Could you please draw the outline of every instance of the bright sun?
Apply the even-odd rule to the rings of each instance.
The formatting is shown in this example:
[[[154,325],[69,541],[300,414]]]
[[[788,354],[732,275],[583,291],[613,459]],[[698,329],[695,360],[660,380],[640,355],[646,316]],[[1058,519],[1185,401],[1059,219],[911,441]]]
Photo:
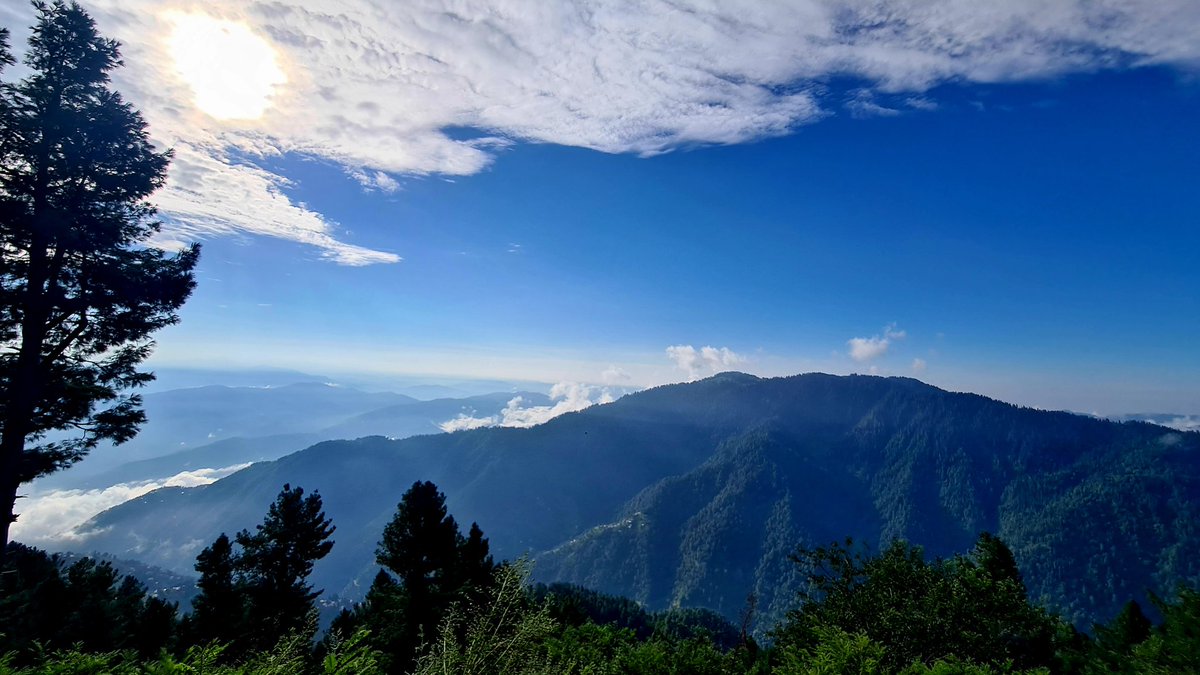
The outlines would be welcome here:
[[[174,25],[168,44],[177,72],[193,91],[196,107],[213,117],[224,120],[246,120],[260,118],[269,106],[276,87],[286,83],[287,77],[277,63],[276,52],[266,40],[256,34],[245,24],[216,19],[205,15],[173,13],[167,17]]]

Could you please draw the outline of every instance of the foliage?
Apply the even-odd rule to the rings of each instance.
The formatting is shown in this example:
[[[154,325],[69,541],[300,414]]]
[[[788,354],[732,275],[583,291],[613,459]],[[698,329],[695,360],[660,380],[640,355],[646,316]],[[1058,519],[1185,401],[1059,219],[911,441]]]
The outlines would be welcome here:
[[[176,620],[176,606],[146,595],[145,588],[131,576],[120,577],[108,562],[84,557],[65,567],[60,557],[12,542],[4,565],[0,569],[0,653],[11,652],[16,663],[27,663],[43,650],[63,649],[74,646],[92,652],[127,650],[142,657],[153,656],[172,645]]]
[[[587,623],[581,626],[569,627],[546,641],[546,652],[554,672],[594,675],[691,673],[702,674],[751,671],[735,668],[739,663],[738,655],[721,651],[705,638],[678,640],[657,636],[640,641],[631,629]]]
[[[1089,673],[1112,673],[1133,672],[1131,658],[1134,649],[1148,639],[1152,633],[1152,624],[1136,601],[1130,601],[1108,625],[1098,624],[1093,627],[1094,641],[1092,648],[1092,658],[1088,666]]]
[[[996,538],[983,534],[971,555],[927,562],[920,548],[896,541],[877,555],[869,555],[849,541],[827,547],[799,550],[794,558],[804,571],[809,583],[797,609],[788,614],[788,622],[776,632],[781,646],[807,653],[828,636],[830,628],[869,639],[885,648],[880,660],[885,672],[897,672],[912,663],[933,663],[942,658],[958,657],[980,664],[1024,669],[1049,666],[1055,662],[1057,631],[1056,620],[1028,602],[1020,575],[1007,548]]]
[[[1180,589],[1179,598],[1174,602],[1157,601],[1158,608],[1163,613],[1163,621],[1146,640],[1134,647],[1130,672],[1164,675],[1171,673],[1200,673],[1200,593],[1196,589]]]
[[[249,645],[261,649],[277,642],[283,635],[305,632],[305,627],[316,622],[313,601],[322,591],[314,591],[307,581],[315,562],[326,556],[334,545],[329,539],[335,528],[322,510],[322,500],[317,492],[305,496],[303,488],[285,484],[264,520],[253,533],[243,530],[237,534],[236,541],[242,552],[233,560],[239,576],[239,585],[246,595]]]
[[[556,621],[567,626],[580,626],[588,622],[631,629],[640,641],[655,635],[676,639],[707,638],[722,650],[732,649],[743,641],[738,629],[718,613],[702,608],[676,608],[651,613],[637,603],[626,598],[602,593],[571,584],[556,583],[551,585],[537,584],[531,589],[534,597],[547,602],[552,616]]]
[[[837,673],[847,675],[867,675],[883,672],[885,647],[862,634],[851,634],[837,627],[821,626],[814,629],[816,639],[802,648],[793,645],[783,648],[777,657],[779,664],[774,671],[780,675],[820,675]]]
[[[360,630],[345,640],[333,639],[327,642],[328,651],[322,659],[320,672],[326,675],[374,675],[383,673],[381,666],[381,654],[370,646],[370,632],[365,630]]]
[[[7,544],[18,485],[73,464],[102,441],[122,442],[134,436],[144,417],[137,394],[122,393],[149,382],[154,376],[136,369],[152,350],[151,333],[178,320],[176,312],[191,292],[198,246],[172,256],[145,244],[159,230],[147,198],[163,183],[170,154],[155,151],[148,138],[143,117],[109,88],[109,72],[121,64],[117,43],[99,36],[93,21],[78,4],[34,2],[37,15],[24,61],[30,73],[22,82],[0,82],[0,330],[0,535],[0,545]],[[0,47],[0,62],[11,63],[6,43]]]
[[[496,567],[489,552],[489,544],[478,525],[473,523],[467,536],[462,535],[455,520],[446,510],[445,497],[433,483],[417,481],[402,496],[393,518],[385,527],[377,552],[377,562],[387,570],[379,571],[364,601],[351,611],[343,612],[333,624],[336,629],[347,633],[361,626],[372,632],[372,644],[384,654],[385,665],[392,670],[403,669],[414,663],[426,643],[437,633],[451,606],[462,601],[481,601],[490,592]]]
[[[166,652],[156,659],[145,659],[130,651],[86,652],[75,649],[58,651],[46,655],[37,665],[20,668],[13,667],[9,658],[0,658],[0,675],[295,675],[307,673],[325,675],[383,675],[376,663],[376,656],[365,644],[368,635],[364,632],[352,636],[327,655],[319,666],[311,666],[308,657],[308,639],[302,635],[286,635],[270,649],[253,654],[242,664],[224,664],[226,647],[216,643],[191,647],[179,660]]]
[[[200,575],[197,585],[200,592],[192,601],[193,610],[186,625],[186,639],[193,644],[206,644],[212,642],[230,642],[242,635],[246,624],[246,610],[243,590],[235,579],[235,557],[232,544],[227,536],[222,534],[198,555],[195,568]]]
[[[262,561],[321,552],[330,529],[317,497],[286,486],[261,527],[258,554],[248,558],[222,537],[199,556],[197,566],[206,576],[182,644],[171,640],[174,607],[148,597],[133,579],[118,580],[109,563],[83,559],[64,566],[60,560],[15,544],[2,578],[11,584],[0,598],[0,618],[5,629],[0,675],[208,673],[218,675],[330,674],[515,675],[562,673],[594,675],[779,674],[1015,675],[1200,672],[1200,593],[1184,588],[1174,602],[1156,601],[1164,622],[1154,627],[1135,602],[1108,623],[1095,626],[1092,640],[1027,601],[1021,573],[1002,540],[982,534],[970,555],[926,561],[920,549],[898,541],[875,555],[849,543],[798,551],[794,559],[809,581],[797,607],[775,631],[776,643],[761,650],[751,639],[730,648],[717,637],[725,631],[711,613],[692,610],[649,613],[628,600],[569,586],[527,588],[531,565],[525,559],[492,567],[487,583],[460,586],[435,629],[422,638],[407,663],[375,645],[389,645],[354,625],[370,621],[390,630],[407,630],[411,605],[403,582],[381,570],[368,603],[348,613],[312,654],[313,626],[300,625],[265,643],[266,632],[245,625],[255,643],[236,635],[232,641],[198,641],[202,625],[243,621],[268,594],[252,590],[273,568]],[[274,588],[288,590],[284,612],[311,619],[313,593],[303,580],[312,563],[297,559],[284,567],[302,575]],[[309,546],[289,546],[297,520],[310,530]],[[481,534],[456,539],[456,547],[483,540]],[[449,515],[443,514],[426,522],[444,523]],[[281,616],[271,631],[294,617]]]
[[[499,568],[491,592],[482,606],[461,602],[451,607],[432,641],[430,650],[418,660],[415,674],[420,675],[485,675],[549,673],[564,672],[551,664],[539,650],[542,641],[558,628],[545,603],[538,605],[530,601],[526,588],[531,568],[528,562],[523,559]]]
[[[193,613],[187,625],[186,637],[191,644],[202,644],[212,641],[228,643],[234,655],[267,649],[288,635],[311,636],[315,635],[317,615],[313,602],[322,591],[314,591],[307,580],[316,561],[327,555],[334,545],[329,539],[335,528],[325,515],[320,495],[316,492],[305,496],[303,488],[285,484],[254,533],[244,529],[235,536],[240,550],[236,551],[224,533],[197,557],[196,569],[201,575],[199,582],[200,592],[193,601]]]

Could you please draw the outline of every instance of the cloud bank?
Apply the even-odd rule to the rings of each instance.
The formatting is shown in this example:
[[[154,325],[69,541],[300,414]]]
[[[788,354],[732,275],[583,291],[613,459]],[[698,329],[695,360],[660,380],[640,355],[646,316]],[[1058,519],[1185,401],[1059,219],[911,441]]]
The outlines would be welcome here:
[[[44,493],[32,493],[18,503],[19,517],[12,527],[11,538],[26,544],[56,550],[68,546],[79,539],[76,529],[98,513],[163,487],[194,487],[211,483],[250,465],[240,464],[222,468],[210,468],[184,472],[161,480],[131,482],[93,490],[57,490]]]
[[[612,402],[615,398],[608,388],[598,387],[572,382],[560,382],[552,387],[550,397],[555,403],[549,406],[533,406],[525,407],[523,397],[517,396],[510,400],[503,411],[497,415],[478,417],[461,414],[438,425],[442,430],[449,433],[491,426],[526,428],[541,424],[565,413],[578,411],[594,405]]]
[[[666,355],[674,362],[675,367],[685,372],[690,380],[694,380],[708,374],[713,374],[731,368],[747,361],[745,357],[725,347],[717,348],[709,346],[702,347],[698,350],[691,345],[675,345],[666,347]]]
[[[969,0],[795,0],[787,2],[685,0],[532,2],[525,0],[305,0],[93,0],[87,4],[105,34],[123,41],[127,67],[117,73],[118,87],[147,115],[155,140],[177,151],[168,185],[157,198],[167,222],[162,244],[233,233],[272,236],[308,244],[330,261],[351,265],[397,262],[399,255],[347,243],[342,226],[291,196],[289,180],[268,168],[272,159],[291,154],[332,163],[372,190],[395,191],[403,175],[471,175],[490,165],[499,149],[516,142],[548,143],[647,156],[694,144],[734,144],[780,135],[844,110],[855,115],[888,115],[937,108],[929,89],[947,82],[987,83],[1025,81],[1074,72],[1164,64],[1187,69],[1200,67],[1200,4],[1190,0],[1090,0],[978,2]],[[196,107],[203,92],[187,80],[189,63],[178,63],[169,44],[182,14],[223,21],[268,43],[282,76],[266,70],[269,100],[262,119],[216,120]],[[862,84],[849,99],[823,93],[834,77],[850,77]],[[0,7],[6,25],[29,25],[29,11]],[[207,76],[219,82],[261,71],[243,66]]]
[[[1143,416],[1139,418],[1142,421],[1148,422],[1186,432],[1200,432],[1200,415],[1179,415],[1175,416],[1163,415],[1157,416]]]

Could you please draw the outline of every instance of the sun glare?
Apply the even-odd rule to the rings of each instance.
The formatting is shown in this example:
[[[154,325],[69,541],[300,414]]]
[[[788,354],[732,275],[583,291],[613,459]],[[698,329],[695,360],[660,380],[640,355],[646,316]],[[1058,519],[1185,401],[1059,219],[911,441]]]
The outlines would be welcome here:
[[[247,120],[259,118],[271,104],[271,99],[277,88],[288,80],[278,63],[276,52],[267,41],[255,33],[245,24],[217,19],[202,15],[176,13],[168,17],[173,26],[168,45],[178,74],[193,89],[195,106],[207,114],[220,120]]]

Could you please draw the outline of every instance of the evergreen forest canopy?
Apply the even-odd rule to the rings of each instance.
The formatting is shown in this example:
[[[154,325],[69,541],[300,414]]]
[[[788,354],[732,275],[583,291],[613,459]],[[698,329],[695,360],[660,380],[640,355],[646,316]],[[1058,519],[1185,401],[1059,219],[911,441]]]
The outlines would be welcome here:
[[[196,557],[200,593],[180,619],[175,606],[150,595],[133,577],[118,578],[109,564],[85,558],[71,564],[13,542],[0,575],[0,672],[24,675],[59,673],[613,673],[805,673],[989,674],[994,673],[1180,673],[1200,670],[1200,593],[1182,588],[1172,600],[1153,599],[1161,620],[1155,625],[1137,602],[1128,602],[1117,616],[1088,635],[1028,600],[1026,586],[1011,550],[998,538],[983,532],[968,554],[929,560],[919,548],[897,540],[876,554],[851,541],[795,550],[789,560],[803,582],[792,608],[762,642],[748,632],[757,603],[748,596],[739,626],[703,609],[649,613],[637,603],[569,585],[529,586],[527,560],[496,563],[477,523],[464,535],[435,484],[417,481],[404,493],[376,548],[377,574],[365,599],[339,614],[330,630],[315,643],[318,591],[308,581],[314,563],[330,553],[335,527],[325,515],[320,495],[285,485],[255,530],[220,536]]]

